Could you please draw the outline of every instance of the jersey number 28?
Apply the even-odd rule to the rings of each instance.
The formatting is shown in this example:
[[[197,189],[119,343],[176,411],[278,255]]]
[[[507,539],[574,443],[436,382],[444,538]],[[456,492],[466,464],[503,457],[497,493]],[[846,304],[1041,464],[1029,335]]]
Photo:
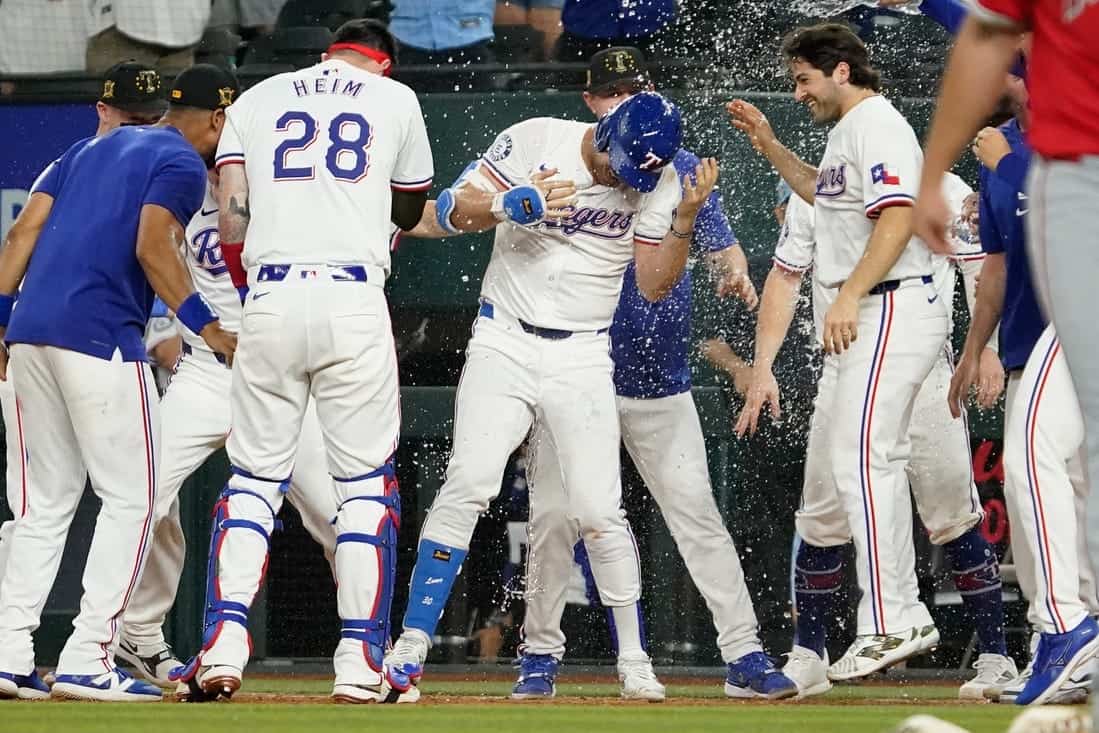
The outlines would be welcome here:
[[[363,179],[369,168],[369,158],[367,151],[372,142],[372,132],[369,122],[360,114],[344,112],[337,115],[331,120],[328,129],[329,144],[325,156],[325,166],[330,174],[337,180],[354,183]],[[287,111],[276,122],[276,132],[300,132],[299,136],[285,139],[274,151],[273,168],[275,181],[313,180],[315,176],[315,166],[290,166],[289,159],[291,155],[305,151],[318,140],[318,123],[310,114],[299,111]]]

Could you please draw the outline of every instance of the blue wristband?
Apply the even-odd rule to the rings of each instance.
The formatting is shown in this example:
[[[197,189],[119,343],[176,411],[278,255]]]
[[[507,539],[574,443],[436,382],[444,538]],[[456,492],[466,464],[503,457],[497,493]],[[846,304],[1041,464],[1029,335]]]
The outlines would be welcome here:
[[[445,231],[451,234],[458,234],[461,232],[454,227],[450,220],[450,216],[456,206],[456,202],[452,188],[447,188],[441,193],[436,201],[435,213],[437,224]]]
[[[176,312],[177,319],[197,336],[205,326],[219,318],[202,294],[198,292],[194,292],[184,300]]]
[[[12,312],[16,299],[14,295],[6,295],[0,294],[0,327],[7,328],[10,322]]]
[[[538,189],[530,185],[520,185],[512,188],[502,194],[502,208],[507,218],[520,225],[528,225],[540,222],[545,214],[545,203]]]

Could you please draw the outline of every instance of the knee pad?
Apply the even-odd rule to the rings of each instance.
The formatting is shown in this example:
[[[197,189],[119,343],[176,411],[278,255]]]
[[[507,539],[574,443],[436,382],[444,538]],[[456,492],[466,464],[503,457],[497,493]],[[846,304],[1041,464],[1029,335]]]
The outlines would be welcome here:
[[[336,540],[337,559],[341,548],[354,544],[374,547],[377,553],[379,574],[372,615],[368,618],[342,618],[341,638],[362,642],[365,661],[374,671],[382,672],[385,650],[390,640],[390,613],[395,581],[397,544],[401,510],[399,491],[392,462],[388,462],[382,467],[366,475],[352,479],[333,479],[349,489],[350,495],[340,503],[333,521],[337,531]],[[375,493],[379,480],[381,493]]]

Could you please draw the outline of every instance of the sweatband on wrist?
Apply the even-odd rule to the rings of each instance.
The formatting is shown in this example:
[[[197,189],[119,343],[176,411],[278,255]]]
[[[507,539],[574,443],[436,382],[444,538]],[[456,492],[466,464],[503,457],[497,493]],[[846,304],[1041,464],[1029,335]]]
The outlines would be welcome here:
[[[460,232],[450,221],[451,214],[456,206],[456,202],[452,188],[446,188],[440,195],[436,201],[435,213],[436,215],[436,221],[440,228],[451,234],[459,234]]]
[[[14,295],[6,295],[0,294],[0,327],[6,328],[9,325],[12,312],[16,299]]]
[[[201,292],[194,292],[184,300],[177,310],[176,315],[180,322],[196,335],[200,333],[205,326],[219,318]]]
[[[233,285],[238,288],[247,285],[247,273],[243,266],[242,261],[243,242],[233,243],[222,242],[220,245],[223,261],[229,272]]]

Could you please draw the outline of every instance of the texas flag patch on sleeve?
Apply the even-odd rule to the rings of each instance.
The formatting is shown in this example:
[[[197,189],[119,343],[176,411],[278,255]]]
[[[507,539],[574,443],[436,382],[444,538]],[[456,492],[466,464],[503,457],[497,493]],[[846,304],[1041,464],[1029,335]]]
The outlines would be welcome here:
[[[872,183],[879,183],[887,185],[900,185],[900,176],[889,173],[887,164],[880,163],[871,168]]]

